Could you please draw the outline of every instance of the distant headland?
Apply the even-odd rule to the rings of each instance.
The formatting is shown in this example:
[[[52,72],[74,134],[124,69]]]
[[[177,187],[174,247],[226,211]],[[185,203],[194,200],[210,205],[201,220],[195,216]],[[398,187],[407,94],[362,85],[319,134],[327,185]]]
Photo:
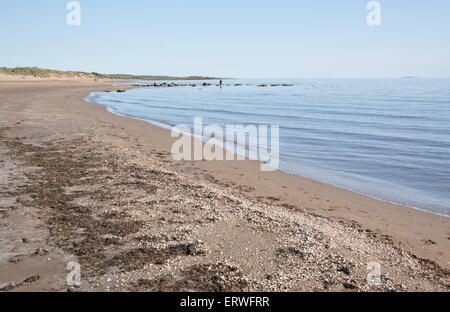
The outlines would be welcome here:
[[[19,78],[54,79],[75,79],[110,80],[206,80],[219,79],[214,77],[197,76],[177,77],[154,75],[142,75],[120,74],[104,74],[93,72],[69,71],[64,71],[40,68],[38,67],[18,67],[14,68],[0,67],[0,75],[5,76],[9,76]]]

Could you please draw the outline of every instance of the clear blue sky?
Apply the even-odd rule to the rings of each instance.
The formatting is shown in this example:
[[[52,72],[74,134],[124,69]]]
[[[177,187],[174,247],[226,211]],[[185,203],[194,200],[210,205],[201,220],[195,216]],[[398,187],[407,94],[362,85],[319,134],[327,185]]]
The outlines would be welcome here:
[[[230,77],[264,78],[325,77],[335,78],[394,77],[409,75],[425,77],[450,77],[450,0],[380,0],[382,12],[382,26],[370,28],[366,22],[368,0],[285,0],[273,1],[257,0],[160,0],[79,0],[82,9],[81,26],[71,27],[66,24],[67,0],[0,0],[0,66],[37,66],[56,69],[109,73],[185,75],[197,74]]]

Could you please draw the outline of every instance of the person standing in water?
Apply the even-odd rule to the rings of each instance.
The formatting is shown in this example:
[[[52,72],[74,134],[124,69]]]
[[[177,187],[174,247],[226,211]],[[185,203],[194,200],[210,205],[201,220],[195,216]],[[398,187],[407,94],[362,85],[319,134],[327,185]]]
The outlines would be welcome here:
[[[223,80],[222,79],[218,82],[220,83],[220,87],[224,86],[223,85]]]

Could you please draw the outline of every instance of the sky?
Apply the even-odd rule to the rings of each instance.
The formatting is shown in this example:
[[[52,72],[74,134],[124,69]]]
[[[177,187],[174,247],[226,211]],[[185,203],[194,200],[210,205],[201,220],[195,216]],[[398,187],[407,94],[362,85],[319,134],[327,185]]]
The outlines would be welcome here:
[[[450,78],[450,0],[379,0],[381,11],[381,26],[369,26],[366,21],[368,0],[270,0],[169,0],[79,0],[81,8],[81,25],[69,26],[66,20],[69,13],[66,0],[0,0],[0,67],[37,66],[45,68],[105,73],[119,73],[184,76],[189,75],[206,75],[218,77],[253,78],[385,78],[409,76]]]

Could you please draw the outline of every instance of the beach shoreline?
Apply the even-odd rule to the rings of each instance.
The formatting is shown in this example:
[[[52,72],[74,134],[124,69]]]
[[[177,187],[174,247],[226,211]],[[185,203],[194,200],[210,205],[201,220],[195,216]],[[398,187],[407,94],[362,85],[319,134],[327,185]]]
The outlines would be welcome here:
[[[232,190],[247,200],[261,204],[294,218],[299,214],[306,218],[315,218],[340,225],[369,237],[378,243],[400,250],[421,259],[437,263],[444,271],[450,269],[450,222],[448,217],[437,215],[405,206],[382,201],[323,183],[280,171],[261,173],[258,161],[175,162],[170,159],[170,148],[174,140],[167,129],[163,129],[147,122],[113,114],[107,111],[105,106],[84,101],[90,92],[106,90],[113,91],[119,87],[101,82],[60,81],[36,82],[1,82],[0,87],[1,114],[0,123],[8,139],[18,138],[16,144],[29,144],[47,142],[53,135],[72,137],[76,134],[90,137],[123,150],[132,150],[152,157],[161,158],[164,164],[175,171],[194,179],[203,180],[225,191]],[[3,264],[3,258],[0,267],[2,272],[10,271],[14,276],[14,263]],[[0,283],[13,278],[0,276]],[[128,89],[133,87],[121,85],[120,89]],[[6,163],[8,158],[1,158]]]
[[[398,202],[375,196],[349,188],[343,187],[335,184],[305,176],[304,175],[280,168],[275,170],[278,170],[287,174],[297,176],[303,179],[306,179],[317,182],[346,191],[372,199],[394,205],[402,206],[422,212],[443,217],[450,218],[450,215],[436,212],[426,208],[409,205],[406,203]],[[130,115],[120,113],[106,107],[108,106],[89,98],[91,94],[85,98],[85,101],[95,104],[105,106],[106,110],[110,113],[120,117],[130,118],[147,123],[153,126],[164,129],[168,131],[172,131],[172,128],[177,125],[166,123],[156,119],[151,119],[141,118]],[[229,141],[224,138],[224,141],[219,141],[219,145],[214,143],[212,144],[221,150],[223,149],[219,147],[229,142],[233,143],[235,152],[238,144],[236,141]],[[184,133],[184,134],[194,138],[200,139],[200,135],[193,132],[191,133]],[[202,139],[204,144],[215,137],[204,137]],[[243,143],[238,145],[242,147],[248,152],[248,147],[245,147]],[[121,85],[131,85],[135,88],[140,88],[132,84],[127,83]],[[220,152],[225,155],[229,150]],[[260,160],[259,159],[260,164],[265,163]],[[234,158],[236,158],[236,154],[234,154]],[[144,88],[145,86],[139,86]]]

